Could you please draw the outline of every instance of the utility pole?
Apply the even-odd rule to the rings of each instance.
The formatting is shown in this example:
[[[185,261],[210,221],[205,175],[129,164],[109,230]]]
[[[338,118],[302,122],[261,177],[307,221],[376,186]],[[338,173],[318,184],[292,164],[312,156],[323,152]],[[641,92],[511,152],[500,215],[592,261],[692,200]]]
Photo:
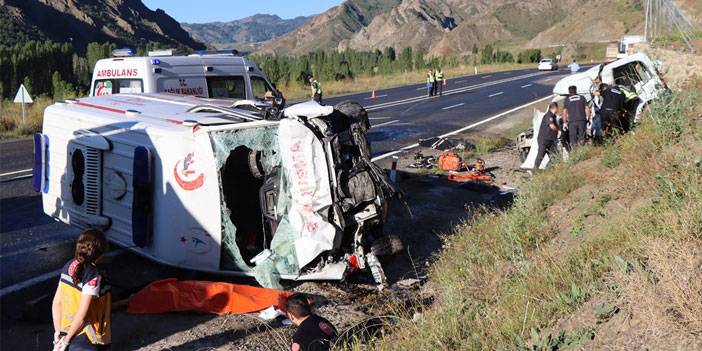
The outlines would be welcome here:
[[[649,9],[650,1],[651,0],[646,0],[645,5],[645,18],[644,33],[644,37],[647,42],[648,40],[648,23],[650,8]]]

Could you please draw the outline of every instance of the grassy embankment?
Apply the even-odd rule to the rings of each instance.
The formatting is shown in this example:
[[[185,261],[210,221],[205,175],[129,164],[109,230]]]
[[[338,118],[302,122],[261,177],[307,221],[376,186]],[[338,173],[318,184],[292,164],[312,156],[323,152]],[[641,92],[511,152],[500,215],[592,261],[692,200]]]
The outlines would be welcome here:
[[[34,102],[26,105],[26,120],[22,122],[21,104],[16,104],[9,100],[0,101],[0,139],[19,137],[29,135],[41,129],[44,109],[53,103],[53,99],[45,96],[33,98]]]
[[[375,90],[383,89],[414,84],[425,83],[428,69],[417,71],[377,76],[361,76],[350,80],[334,81],[321,81],[322,86],[325,97]],[[279,87],[288,101],[298,101],[310,98],[310,90],[305,86],[297,84],[286,85]],[[502,71],[531,68],[535,69],[537,64],[533,63],[527,64],[502,64],[478,65],[477,68],[479,74]],[[447,89],[451,89],[451,80],[457,77],[470,75],[474,74],[474,65],[462,65],[455,67],[442,69],[448,81]]]
[[[361,348],[423,350],[529,350],[564,349],[589,342],[597,333],[616,328],[625,336],[627,324],[571,330],[554,330],[557,321],[573,313],[594,297],[608,301],[596,313],[606,316],[620,308],[641,324],[630,327],[639,330],[667,330],[678,335],[699,338],[702,327],[702,207],[702,83],[698,81],[696,86],[652,104],[637,131],[601,147],[584,147],[573,154],[570,160],[534,177],[519,187],[519,194],[511,208],[502,212],[485,211],[471,222],[458,226],[453,234],[446,237],[445,248],[433,266],[427,287],[435,298],[435,303],[414,322],[403,322],[388,335]],[[687,340],[666,340],[673,349],[676,341],[684,350]],[[633,337],[628,341],[646,344],[647,340]]]

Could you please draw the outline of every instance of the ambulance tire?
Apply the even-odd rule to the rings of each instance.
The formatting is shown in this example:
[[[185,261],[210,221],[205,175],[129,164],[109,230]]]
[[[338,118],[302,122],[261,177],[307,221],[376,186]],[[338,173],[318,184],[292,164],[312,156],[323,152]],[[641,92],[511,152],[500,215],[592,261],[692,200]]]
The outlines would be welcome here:
[[[404,251],[404,245],[399,236],[393,235],[386,235],[381,237],[374,241],[371,247],[371,251],[378,257],[385,256],[389,256],[397,254]]]

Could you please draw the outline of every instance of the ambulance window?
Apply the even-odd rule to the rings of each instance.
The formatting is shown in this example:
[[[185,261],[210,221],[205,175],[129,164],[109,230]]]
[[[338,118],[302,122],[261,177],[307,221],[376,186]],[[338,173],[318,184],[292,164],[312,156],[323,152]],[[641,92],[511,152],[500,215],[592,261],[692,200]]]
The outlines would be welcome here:
[[[97,96],[108,95],[120,93],[143,93],[143,84],[141,79],[111,79],[109,80],[96,80],[94,88],[94,95]]]
[[[229,77],[207,77],[208,91],[210,98],[223,98],[246,99],[246,92],[244,78],[243,76],[231,76]]]
[[[255,99],[261,100],[265,100],[265,96],[268,91],[272,92],[273,90],[269,85],[263,78],[256,76],[251,76],[251,86],[253,94]]]

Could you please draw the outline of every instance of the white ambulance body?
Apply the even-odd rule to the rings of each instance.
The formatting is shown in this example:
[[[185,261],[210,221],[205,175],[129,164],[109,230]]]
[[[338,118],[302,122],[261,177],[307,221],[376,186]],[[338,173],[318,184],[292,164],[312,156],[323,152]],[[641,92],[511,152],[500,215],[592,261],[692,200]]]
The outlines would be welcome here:
[[[255,64],[245,58],[232,53],[226,54],[219,52],[203,52],[185,56],[156,56],[138,57],[126,56],[103,59],[96,62],[93,72],[90,96],[97,96],[129,93],[133,94],[165,92],[175,94],[214,98],[244,100],[264,100],[266,92],[278,92]]]
[[[118,94],[58,102],[45,110],[42,133],[35,134],[34,188],[43,196],[43,210],[49,216],[80,229],[93,227],[103,229],[111,242],[162,263],[193,270],[254,276],[264,285],[275,286],[276,279],[342,279],[351,267],[362,268],[372,252],[363,253],[361,246],[377,226],[382,226],[387,197],[373,185],[386,180],[365,166],[339,176],[335,168],[344,156],[331,150],[334,142],[352,145],[350,140],[337,141],[327,133],[324,139],[315,127],[336,109],[311,102],[296,105],[284,110],[287,118],[266,120],[263,114],[228,107],[228,101],[167,94]],[[364,187],[358,193],[367,195],[342,197],[338,190],[345,178],[344,191],[353,193],[353,184]],[[360,165],[371,162],[365,156]]]

